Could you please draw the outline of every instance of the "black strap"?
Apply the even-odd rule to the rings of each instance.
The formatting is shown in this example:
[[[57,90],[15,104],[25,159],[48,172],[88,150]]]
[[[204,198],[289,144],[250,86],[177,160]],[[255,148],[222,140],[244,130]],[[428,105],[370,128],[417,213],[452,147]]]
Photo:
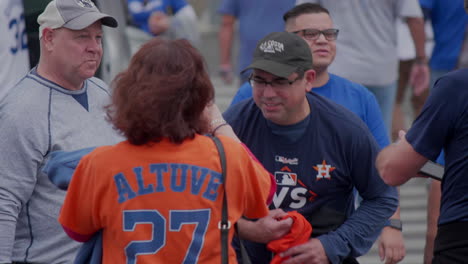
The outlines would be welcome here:
[[[225,186],[225,190],[223,198],[222,214],[222,218],[218,225],[221,233],[221,264],[229,264],[228,255],[228,247],[229,249],[228,235],[231,224],[228,219],[228,207],[227,202],[226,183],[225,185],[226,179],[226,161],[224,148],[221,142],[218,138],[214,136],[210,136],[214,142],[217,148],[219,155],[221,164],[222,172],[222,182]]]
[[[231,224],[228,219],[228,210],[227,199],[226,184],[224,184],[225,188],[225,193],[223,197],[222,218],[218,225],[221,232],[221,264],[229,264],[228,255],[228,250],[229,246],[228,235]],[[221,141],[216,136],[208,135],[214,142],[217,148],[219,155],[221,163],[222,173],[222,183],[226,183],[226,160],[224,148]],[[249,256],[239,235],[237,224],[235,225],[236,235],[238,236],[240,245],[242,264],[251,264]]]
[[[240,250],[241,254],[241,258],[242,264],[251,264],[251,261],[247,251],[241,238],[239,234],[237,222],[235,225],[235,229],[237,237],[238,237]]]

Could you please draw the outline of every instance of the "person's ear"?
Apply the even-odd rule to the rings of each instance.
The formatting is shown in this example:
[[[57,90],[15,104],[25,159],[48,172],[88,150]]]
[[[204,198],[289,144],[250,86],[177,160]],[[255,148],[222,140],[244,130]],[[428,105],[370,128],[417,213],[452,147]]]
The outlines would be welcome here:
[[[306,80],[307,84],[306,91],[308,92],[312,89],[313,85],[314,82],[316,78],[316,74],[315,70],[311,69],[304,73],[304,77]]]
[[[48,50],[52,49],[53,45],[54,34],[55,34],[54,30],[50,28],[44,28],[42,32],[42,36],[41,38],[43,42],[46,49]]]

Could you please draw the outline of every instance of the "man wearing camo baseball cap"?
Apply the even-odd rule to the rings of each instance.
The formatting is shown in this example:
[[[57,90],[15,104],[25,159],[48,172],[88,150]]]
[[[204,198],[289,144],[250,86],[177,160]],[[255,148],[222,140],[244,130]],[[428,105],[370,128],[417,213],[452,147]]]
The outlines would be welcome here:
[[[73,30],[80,30],[85,28],[97,21],[100,20],[103,25],[115,28],[118,24],[115,18],[109,15],[100,12],[93,2],[90,0],[52,0],[47,6],[43,13],[38,18],[38,22],[40,26],[39,33],[39,37],[41,38],[43,30],[47,27],[53,29],[64,27]]]
[[[0,135],[0,148],[3,152],[0,163],[0,263],[72,263],[80,244],[69,238],[56,220],[66,193],[56,188],[41,170],[53,151],[69,151],[92,146],[109,145],[115,144],[121,139],[106,120],[104,106],[109,103],[109,87],[101,80],[94,77],[102,59],[102,26],[117,27],[117,21],[111,16],[101,13],[90,0],[52,0],[38,19],[40,30],[40,57],[38,65],[34,68],[12,88],[0,103]],[[77,240],[84,241],[83,237],[73,237]]]

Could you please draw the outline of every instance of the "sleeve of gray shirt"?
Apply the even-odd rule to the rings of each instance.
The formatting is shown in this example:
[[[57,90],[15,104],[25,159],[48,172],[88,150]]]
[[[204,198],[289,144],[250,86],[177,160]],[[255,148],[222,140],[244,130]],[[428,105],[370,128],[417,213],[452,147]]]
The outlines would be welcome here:
[[[418,17],[423,18],[423,15],[421,7],[418,0],[397,0],[397,14],[401,17]]]
[[[7,104],[4,100],[0,106],[0,148],[3,152],[0,156],[0,257],[0,263],[11,262],[11,258],[12,250],[15,238],[15,232],[18,216],[23,206],[25,206],[34,189],[37,178],[37,173],[47,151],[49,142],[48,136],[47,115],[41,120],[37,114],[41,112],[44,113],[42,109],[38,109],[38,107],[48,107],[43,105],[32,106],[24,103],[25,107],[16,107],[21,104]]]

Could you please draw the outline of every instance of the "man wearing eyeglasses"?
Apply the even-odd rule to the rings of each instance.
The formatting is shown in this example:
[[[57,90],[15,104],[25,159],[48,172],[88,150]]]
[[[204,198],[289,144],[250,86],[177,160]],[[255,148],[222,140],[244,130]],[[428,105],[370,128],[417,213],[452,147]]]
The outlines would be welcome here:
[[[313,61],[313,67],[316,72],[316,78],[312,85],[312,91],[329,99],[345,107],[353,112],[361,118],[366,124],[379,145],[383,148],[389,144],[389,138],[384,124],[379,106],[374,95],[361,85],[348,80],[328,72],[328,68],[335,58],[336,52],[336,41],[340,30],[333,28],[333,22],[329,14],[328,10],[317,4],[305,3],[296,6],[284,14],[283,18],[286,26],[285,30],[299,35],[308,43],[312,53]],[[252,87],[250,82],[246,82],[238,90],[231,103],[232,106],[245,99],[252,97]]]
[[[329,10],[336,25],[342,30],[337,45],[339,50],[334,63],[330,67],[330,72],[337,74],[355,82],[362,84],[375,95],[379,103],[387,129],[390,131],[397,84],[398,66],[396,23],[397,19],[403,18],[408,25],[415,47],[416,57],[415,62],[412,66],[409,79],[415,95],[420,95],[429,85],[429,71],[425,49],[425,40],[424,23],[421,9],[417,0],[387,0],[383,1],[363,0],[297,0],[297,3],[311,2],[320,4]]]
[[[224,113],[224,117],[241,140],[276,178],[278,187],[269,209],[281,208],[285,211],[297,210],[312,224],[313,230],[312,238],[306,243],[289,249],[283,252],[283,256],[291,257],[281,263],[357,263],[355,258],[366,253],[378,236],[386,220],[394,213],[398,203],[396,190],[384,184],[372,163],[380,148],[361,119],[345,108],[315,93],[309,93],[317,76],[312,67],[313,60],[309,44],[296,34],[285,32],[274,32],[263,38],[258,44],[253,57],[253,61],[246,69],[253,69],[252,74],[249,79],[253,87],[253,99],[245,100],[231,107]],[[239,222],[240,237],[246,240],[247,250],[254,264],[270,263],[271,254],[262,243],[268,242],[266,233],[271,232],[266,225],[268,221],[263,219],[253,222],[245,219]],[[354,207],[354,186],[363,198],[361,206],[355,211]]]
[[[346,79],[328,72],[328,68],[335,58],[336,50],[336,40],[338,37],[339,30],[334,27],[332,19],[327,9],[317,4],[307,3],[296,6],[284,14],[283,18],[286,26],[285,30],[299,35],[308,43],[312,53],[313,61],[313,67],[316,72],[316,78],[312,85],[312,91],[329,99],[343,106],[358,115],[367,126],[381,148],[386,147],[390,142],[378,103],[374,95],[362,85],[350,81]],[[403,236],[401,230],[401,224],[399,210],[396,212],[387,223],[379,240],[379,255],[383,261],[385,258],[387,264],[399,262],[405,257],[405,250]],[[252,96],[252,88],[251,83],[256,80],[252,80],[241,86],[231,103],[231,106],[239,102]]]

